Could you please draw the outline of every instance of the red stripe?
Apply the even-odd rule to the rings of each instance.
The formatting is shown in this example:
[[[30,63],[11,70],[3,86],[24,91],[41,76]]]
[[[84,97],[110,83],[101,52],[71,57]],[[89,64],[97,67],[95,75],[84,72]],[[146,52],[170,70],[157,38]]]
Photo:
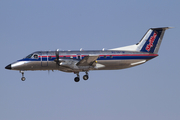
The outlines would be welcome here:
[[[111,54],[109,55],[97,55],[100,56],[158,56],[158,54],[113,54],[115,55]],[[71,57],[72,56],[73,57],[80,56],[78,55],[61,55],[58,57]],[[89,55],[81,55],[81,57],[84,57]],[[52,57],[56,57],[57,56],[50,56]],[[47,56],[41,56],[43,57],[47,57]],[[39,57],[41,57],[40,55]],[[49,57],[50,57],[49,55],[48,58]]]

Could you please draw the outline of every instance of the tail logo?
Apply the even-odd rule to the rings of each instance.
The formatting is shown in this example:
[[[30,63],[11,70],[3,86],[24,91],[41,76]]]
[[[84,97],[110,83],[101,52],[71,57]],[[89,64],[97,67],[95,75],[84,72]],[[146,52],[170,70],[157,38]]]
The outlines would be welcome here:
[[[149,38],[149,43],[146,47],[146,50],[149,52],[151,48],[152,46],[153,48],[153,44],[158,33],[155,31],[153,35],[154,36],[151,36],[150,40]]]

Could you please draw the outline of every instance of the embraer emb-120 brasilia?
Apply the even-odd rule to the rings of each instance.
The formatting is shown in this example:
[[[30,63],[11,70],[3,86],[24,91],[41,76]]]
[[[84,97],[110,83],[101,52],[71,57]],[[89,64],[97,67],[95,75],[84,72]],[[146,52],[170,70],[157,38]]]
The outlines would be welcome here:
[[[52,51],[40,51],[34,52],[26,57],[6,66],[5,68],[11,70],[17,70],[21,72],[22,76],[21,80],[24,81],[25,79],[24,75],[24,71],[32,70],[30,71],[39,70],[59,70],[65,72],[72,72],[78,76],[74,78],[74,82],[79,82],[80,78],[79,76],[79,72],[86,72],[82,79],[87,80],[89,77],[88,72],[91,70],[114,70],[127,68],[142,64],[158,56],[158,51],[164,35],[165,31],[166,30],[170,28],[171,27],[164,27],[160,28],[150,28],[143,37],[140,41],[140,42],[134,45],[133,45],[122,47],[106,50],[94,50],[86,51],[82,50],[78,51],[58,51],[60,50]]]

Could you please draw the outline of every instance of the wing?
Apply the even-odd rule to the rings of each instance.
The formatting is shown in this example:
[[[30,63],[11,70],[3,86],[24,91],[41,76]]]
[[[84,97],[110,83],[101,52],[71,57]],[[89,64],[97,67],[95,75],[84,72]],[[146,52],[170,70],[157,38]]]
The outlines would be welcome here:
[[[88,55],[90,56],[85,56],[82,60],[77,63],[77,66],[92,66],[93,64],[94,63],[95,63],[99,56],[93,55]]]

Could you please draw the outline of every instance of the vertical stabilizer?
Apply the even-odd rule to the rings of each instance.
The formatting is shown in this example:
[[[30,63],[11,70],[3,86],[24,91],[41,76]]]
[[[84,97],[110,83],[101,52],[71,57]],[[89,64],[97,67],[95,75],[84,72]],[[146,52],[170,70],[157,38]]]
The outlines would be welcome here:
[[[150,28],[143,37],[140,41],[140,42],[136,44],[123,47],[116,48],[110,49],[108,50],[117,50],[132,51],[144,52],[153,53],[157,54],[159,50],[160,45],[162,41],[165,31],[166,30],[170,28],[171,27],[164,27],[160,28]]]
[[[153,53],[157,54],[159,50],[160,45],[162,41],[165,31],[166,30],[170,28],[168,27],[164,27],[162,28],[153,28],[149,29],[142,39],[141,40],[137,45],[137,51],[146,52]]]

